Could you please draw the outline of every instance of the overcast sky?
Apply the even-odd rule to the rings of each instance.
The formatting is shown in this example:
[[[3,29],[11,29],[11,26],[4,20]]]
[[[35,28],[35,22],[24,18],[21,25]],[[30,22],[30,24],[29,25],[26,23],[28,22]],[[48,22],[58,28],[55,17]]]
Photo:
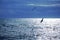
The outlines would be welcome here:
[[[21,18],[41,18],[45,17],[50,18],[60,18],[60,0],[0,0],[0,19],[1,17],[4,18],[18,18],[16,17]]]

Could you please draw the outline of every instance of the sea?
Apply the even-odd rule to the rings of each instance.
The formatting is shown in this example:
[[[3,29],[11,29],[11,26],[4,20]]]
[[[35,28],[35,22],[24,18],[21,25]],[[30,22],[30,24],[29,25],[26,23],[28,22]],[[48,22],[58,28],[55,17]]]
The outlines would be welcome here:
[[[0,18],[0,40],[60,40],[60,18]]]

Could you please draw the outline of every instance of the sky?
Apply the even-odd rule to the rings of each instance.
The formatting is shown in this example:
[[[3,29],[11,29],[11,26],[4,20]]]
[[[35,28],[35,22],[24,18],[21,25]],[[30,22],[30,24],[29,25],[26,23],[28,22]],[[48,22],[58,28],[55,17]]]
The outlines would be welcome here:
[[[60,18],[60,0],[0,0],[0,18]]]

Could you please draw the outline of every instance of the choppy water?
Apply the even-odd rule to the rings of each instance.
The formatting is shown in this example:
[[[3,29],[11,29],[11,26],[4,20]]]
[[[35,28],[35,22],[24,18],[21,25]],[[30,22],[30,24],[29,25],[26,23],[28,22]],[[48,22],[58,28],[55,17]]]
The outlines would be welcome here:
[[[16,19],[12,18],[8,19],[9,18],[3,19],[0,18],[0,40],[60,40],[60,19],[58,18],[45,18],[42,23],[40,23],[41,19],[42,18],[14,18]]]

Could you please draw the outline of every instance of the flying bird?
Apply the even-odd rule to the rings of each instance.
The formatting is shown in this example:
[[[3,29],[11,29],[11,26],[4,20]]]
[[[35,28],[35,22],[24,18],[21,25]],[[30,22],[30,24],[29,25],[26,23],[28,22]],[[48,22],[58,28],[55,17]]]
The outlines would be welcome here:
[[[43,21],[43,17],[42,20],[39,22],[42,23]]]

